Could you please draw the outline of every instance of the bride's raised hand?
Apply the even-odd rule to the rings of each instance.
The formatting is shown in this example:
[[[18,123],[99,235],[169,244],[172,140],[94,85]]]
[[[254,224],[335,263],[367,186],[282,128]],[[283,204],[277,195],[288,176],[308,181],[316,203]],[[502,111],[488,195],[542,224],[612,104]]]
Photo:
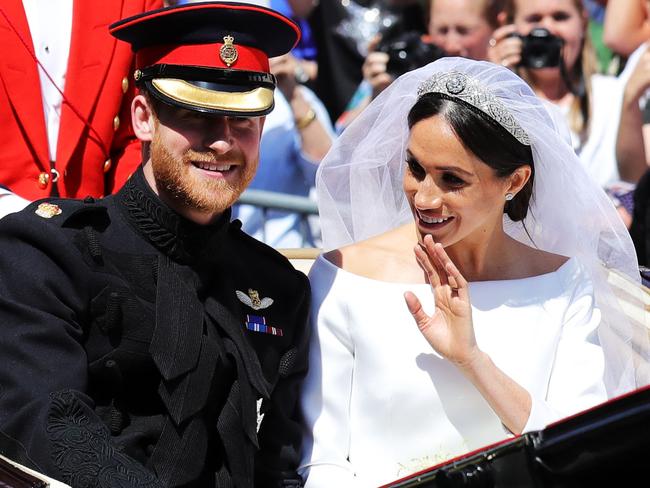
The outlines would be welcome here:
[[[435,301],[435,310],[432,316],[425,313],[418,298],[411,292],[405,292],[406,303],[419,329],[437,353],[461,367],[469,365],[480,352],[475,339],[469,295],[468,283],[451,260],[440,243],[434,243],[433,238],[427,234],[422,244],[415,247],[414,251],[419,264],[425,273],[431,286]]]

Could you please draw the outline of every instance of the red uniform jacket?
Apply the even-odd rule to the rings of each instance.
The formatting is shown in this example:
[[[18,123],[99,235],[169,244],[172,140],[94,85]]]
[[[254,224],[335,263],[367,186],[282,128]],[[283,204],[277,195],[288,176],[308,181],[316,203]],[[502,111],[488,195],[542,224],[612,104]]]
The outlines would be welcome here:
[[[21,0],[3,0],[0,4],[0,44],[2,52],[0,59],[0,182],[21,196],[31,200],[50,196],[52,191],[53,165],[58,173],[57,187],[60,195],[67,197],[103,196],[117,190],[142,160],[140,145],[131,130],[130,104],[135,92],[133,84],[133,55],[129,45],[113,38],[108,32],[108,25],[117,20],[149,10],[162,7],[162,0],[104,0],[100,1],[74,0],[70,48],[55,161],[50,161],[37,65],[33,55],[33,45]]]

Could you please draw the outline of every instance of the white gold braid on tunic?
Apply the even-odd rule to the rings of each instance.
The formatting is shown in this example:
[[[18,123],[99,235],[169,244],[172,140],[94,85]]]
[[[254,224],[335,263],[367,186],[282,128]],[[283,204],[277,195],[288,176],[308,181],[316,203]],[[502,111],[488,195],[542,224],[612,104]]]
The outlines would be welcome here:
[[[502,102],[492,94],[476,80],[458,71],[440,72],[423,82],[418,88],[417,94],[418,99],[427,93],[439,93],[454,99],[460,100],[480,110],[504,128],[521,143],[527,146],[531,144],[529,136]]]

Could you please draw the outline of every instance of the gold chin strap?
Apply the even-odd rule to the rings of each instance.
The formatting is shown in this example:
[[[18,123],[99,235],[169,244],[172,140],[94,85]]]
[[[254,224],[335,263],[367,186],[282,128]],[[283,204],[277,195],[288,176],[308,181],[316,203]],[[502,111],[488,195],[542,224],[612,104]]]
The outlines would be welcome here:
[[[273,105],[273,90],[268,88],[260,87],[244,92],[220,92],[198,87],[184,80],[161,78],[150,81],[156,90],[175,101],[207,109],[220,110],[247,113],[253,113],[268,109]]]

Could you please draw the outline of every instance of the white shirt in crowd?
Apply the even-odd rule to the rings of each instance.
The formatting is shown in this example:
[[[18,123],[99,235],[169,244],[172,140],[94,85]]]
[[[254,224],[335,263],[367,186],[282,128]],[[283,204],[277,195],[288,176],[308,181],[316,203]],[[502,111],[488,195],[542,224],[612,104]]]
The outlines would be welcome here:
[[[50,160],[55,160],[62,104],[62,93],[64,89],[71,39],[73,8],[73,0],[22,0],[29,27],[35,55],[41,65],[38,69],[48,141],[49,154]]]

